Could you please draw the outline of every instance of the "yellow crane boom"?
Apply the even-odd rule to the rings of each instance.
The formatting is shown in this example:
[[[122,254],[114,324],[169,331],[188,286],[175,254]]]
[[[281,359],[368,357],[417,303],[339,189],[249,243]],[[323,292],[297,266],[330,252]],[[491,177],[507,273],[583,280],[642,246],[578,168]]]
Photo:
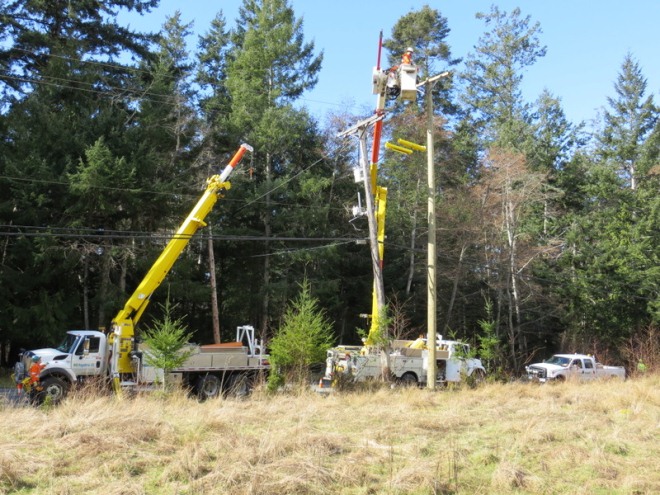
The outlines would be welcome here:
[[[121,374],[133,373],[131,354],[134,346],[135,327],[147,306],[153,293],[161,284],[182,252],[198,229],[206,225],[204,220],[216,203],[220,192],[230,188],[230,184],[227,180],[246,152],[253,151],[252,147],[246,144],[242,144],[229,163],[221,173],[208,178],[206,190],[150,269],[134,292],[112,321],[109,339],[112,349],[110,369],[117,388]]]

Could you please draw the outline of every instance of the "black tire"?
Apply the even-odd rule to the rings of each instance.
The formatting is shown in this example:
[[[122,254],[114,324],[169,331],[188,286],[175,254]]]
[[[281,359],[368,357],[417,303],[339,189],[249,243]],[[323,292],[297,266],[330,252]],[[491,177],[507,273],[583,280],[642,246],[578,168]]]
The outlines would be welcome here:
[[[475,369],[472,373],[470,377],[473,384],[476,386],[480,385],[484,383],[486,378],[484,370],[480,369]]]
[[[35,402],[39,405],[48,402],[55,405],[65,398],[69,390],[69,384],[64,380],[56,376],[50,376],[45,378],[40,382],[41,390],[35,395]]]
[[[402,386],[418,386],[419,382],[417,376],[412,372],[407,372],[403,374],[399,380]]]
[[[252,390],[253,385],[253,381],[252,377],[246,374],[240,374],[240,373],[232,376],[227,392],[227,396],[240,397],[245,397],[249,396]]]
[[[197,382],[196,389],[198,398],[202,401],[215,398],[219,396],[221,389],[221,384],[220,380],[216,375],[210,374],[205,374],[207,375],[200,376]]]

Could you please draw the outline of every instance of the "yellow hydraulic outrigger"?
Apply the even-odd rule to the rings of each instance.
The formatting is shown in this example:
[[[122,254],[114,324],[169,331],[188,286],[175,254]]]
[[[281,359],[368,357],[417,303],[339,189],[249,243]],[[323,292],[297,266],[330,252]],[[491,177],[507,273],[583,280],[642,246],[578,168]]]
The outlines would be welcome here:
[[[177,259],[199,228],[206,225],[204,220],[214,206],[221,192],[230,188],[230,184],[227,180],[246,152],[254,150],[247,144],[242,144],[222,173],[214,175],[207,180],[207,187],[202,196],[169,242],[130,298],[112,321],[111,332],[108,339],[112,349],[110,365],[115,390],[120,390],[121,375],[133,373],[133,369],[131,356],[134,346],[135,327],[147,306],[153,293],[160,285],[171,269]]]

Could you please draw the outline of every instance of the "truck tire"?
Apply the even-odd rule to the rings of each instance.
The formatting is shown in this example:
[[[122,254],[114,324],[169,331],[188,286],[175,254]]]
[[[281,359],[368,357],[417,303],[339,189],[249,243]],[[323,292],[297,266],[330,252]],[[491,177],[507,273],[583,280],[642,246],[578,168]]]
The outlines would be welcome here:
[[[402,386],[418,386],[419,384],[417,376],[412,372],[407,372],[403,374],[399,380]]]
[[[483,384],[485,380],[485,374],[483,370],[481,369],[475,369],[471,375],[470,377],[473,384],[476,386]]]
[[[198,399],[202,401],[215,398],[219,396],[221,387],[220,379],[215,375],[211,374],[207,374],[199,377],[196,387]]]
[[[38,405],[45,403],[47,401],[53,404],[59,403],[67,395],[69,388],[69,384],[64,380],[56,376],[50,376],[43,379],[41,383],[42,390],[37,393],[35,397],[35,403]]]
[[[226,394],[235,397],[245,397],[251,394],[252,388],[252,379],[249,375],[242,373],[232,375],[229,386]]]

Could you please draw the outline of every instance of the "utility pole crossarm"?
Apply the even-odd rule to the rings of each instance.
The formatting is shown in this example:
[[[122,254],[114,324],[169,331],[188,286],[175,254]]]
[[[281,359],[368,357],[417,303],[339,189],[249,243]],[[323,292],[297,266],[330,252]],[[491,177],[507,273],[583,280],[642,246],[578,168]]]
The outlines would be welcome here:
[[[341,138],[350,135],[357,133],[362,131],[369,126],[374,124],[384,118],[384,114],[376,115],[368,118],[361,121],[349,128],[337,134],[337,137]]]

